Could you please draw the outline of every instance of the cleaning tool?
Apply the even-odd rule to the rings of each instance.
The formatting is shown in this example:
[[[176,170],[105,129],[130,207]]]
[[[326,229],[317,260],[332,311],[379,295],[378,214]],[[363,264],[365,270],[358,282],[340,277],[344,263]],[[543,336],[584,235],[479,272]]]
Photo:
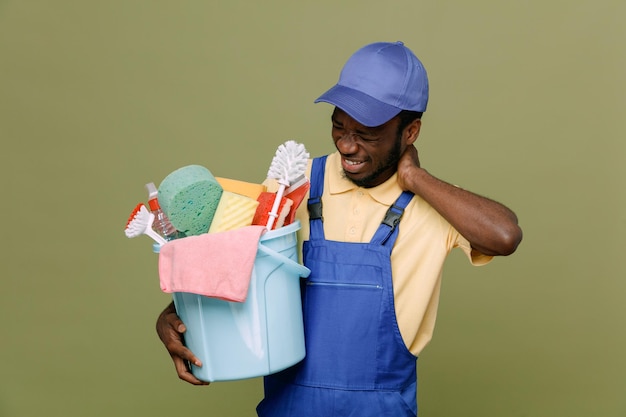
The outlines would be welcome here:
[[[190,165],[180,168],[167,175],[158,188],[158,199],[162,208],[175,228],[189,236],[202,234],[208,231],[220,200],[223,189],[209,170],[201,165]]]
[[[237,380],[262,376],[278,372],[300,362],[306,354],[305,349],[300,287],[301,277],[308,277],[311,271],[298,263],[298,240],[296,234],[301,224],[297,221],[291,225],[267,232],[264,225],[216,234],[212,234],[175,240],[163,246],[162,250],[165,254],[163,262],[159,258],[159,274],[162,291],[174,291],[172,295],[177,313],[186,326],[184,343],[202,362],[202,368],[191,364],[191,372],[198,378],[207,382]],[[234,294],[225,294],[221,290],[231,291],[230,280],[220,274],[243,274],[244,268],[249,274],[251,258],[255,260],[248,281],[248,289],[243,302],[227,301]],[[201,274],[195,282],[210,286],[220,287],[220,292],[215,296],[206,296],[195,293],[201,291],[181,287],[173,288],[177,283],[177,277],[187,280],[197,273]],[[241,240],[249,242],[244,245],[237,240],[231,240],[231,244],[216,241],[229,235],[250,234],[256,231],[254,235]],[[198,251],[196,259],[180,261],[179,255],[185,256],[194,255],[185,250],[179,254],[173,252],[189,243],[191,251]],[[193,272],[187,271],[195,262],[203,263]],[[172,267],[172,272],[163,270]],[[166,259],[171,255],[171,263]],[[191,243],[198,240],[198,245]],[[207,246],[214,243],[214,247]]]
[[[275,202],[276,194],[269,192],[262,192],[258,199],[258,206],[252,220],[252,225],[268,225],[268,221],[270,217],[270,213]],[[285,220],[290,212],[294,202],[283,195],[276,211],[277,214],[270,230],[274,230],[281,227],[285,226]]]
[[[217,233],[225,231],[232,230],[251,225],[255,213],[259,202],[246,196],[227,191],[223,191],[216,211],[210,226],[208,233]]]
[[[268,222],[266,226],[267,230],[272,230],[274,222],[276,221],[278,215],[277,211],[282,199],[284,191],[293,182],[305,172],[307,164],[309,158],[309,154],[303,145],[291,140],[280,145],[277,150],[268,171],[267,177],[277,180],[279,185],[272,208],[269,214]]]
[[[181,292],[191,293],[236,302],[244,302],[247,295],[254,262],[257,252],[260,238],[265,232],[264,225],[250,227],[246,227],[221,233],[212,234],[208,233],[170,242],[160,250],[158,264],[161,289],[166,293]]]
[[[139,203],[132,212],[127,222],[125,233],[128,238],[133,238],[143,234],[147,235],[161,245],[165,244],[166,240],[153,230],[152,226],[154,221],[155,216],[149,211],[143,203]]]
[[[148,192],[148,203],[150,210],[155,216],[154,222],[152,228],[167,241],[182,237],[184,237],[184,235],[176,230],[165,213],[160,206],[158,199],[158,191],[154,183],[151,182],[145,185]]]
[[[232,179],[220,177],[215,177],[218,182],[222,187],[224,191],[227,191],[242,195],[249,197],[254,200],[257,199],[261,192],[267,191],[267,187],[261,184],[253,183]]]
[[[303,174],[290,185],[291,186],[284,191],[285,197],[293,201],[293,204],[290,211],[285,219],[285,225],[288,225],[294,222],[295,220],[297,210],[310,188],[310,182],[308,178]]]

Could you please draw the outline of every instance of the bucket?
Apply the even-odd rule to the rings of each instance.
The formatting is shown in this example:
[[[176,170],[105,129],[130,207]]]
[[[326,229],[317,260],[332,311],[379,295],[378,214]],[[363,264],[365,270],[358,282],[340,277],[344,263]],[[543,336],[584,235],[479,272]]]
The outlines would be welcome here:
[[[232,302],[190,293],[172,293],[177,313],[187,328],[184,337],[186,346],[202,361],[203,367],[191,366],[192,373],[200,380],[211,382],[244,379],[268,375],[285,369],[301,361],[305,355],[304,337],[299,277],[307,277],[311,271],[298,263],[296,231],[301,227],[297,221],[289,225],[267,232],[261,236],[245,303]]]

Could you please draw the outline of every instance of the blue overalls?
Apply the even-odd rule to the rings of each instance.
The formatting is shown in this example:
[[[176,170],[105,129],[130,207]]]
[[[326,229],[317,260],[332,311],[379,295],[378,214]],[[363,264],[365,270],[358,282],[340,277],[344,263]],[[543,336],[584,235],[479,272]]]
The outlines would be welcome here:
[[[370,243],[351,243],[325,240],[321,206],[326,156],[313,160],[309,206],[310,222],[310,238],[303,245],[304,264],[312,271],[303,287],[303,305],[306,349],[306,357],[302,362],[282,372],[265,378],[265,398],[256,409],[260,417],[373,417],[390,416],[397,417],[417,415],[416,389],[416,358],[406,347],[400,334],[395,314],[390,255],[398,233],[398,224],[403,211],[414,194],[404,192],[391,207]]]

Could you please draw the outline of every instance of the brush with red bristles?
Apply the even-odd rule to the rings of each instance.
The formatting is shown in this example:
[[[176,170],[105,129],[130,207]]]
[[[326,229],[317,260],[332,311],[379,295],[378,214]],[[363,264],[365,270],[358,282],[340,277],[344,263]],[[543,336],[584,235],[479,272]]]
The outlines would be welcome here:
[[[143,203],[139,203],[132,212],[126,224],[125,233],[128,238],[133,238],[143,234],[147,235],[161,245],[165,244],[166,240],[153,230],[152,226],[155,217],[154,214],[149,211]]]

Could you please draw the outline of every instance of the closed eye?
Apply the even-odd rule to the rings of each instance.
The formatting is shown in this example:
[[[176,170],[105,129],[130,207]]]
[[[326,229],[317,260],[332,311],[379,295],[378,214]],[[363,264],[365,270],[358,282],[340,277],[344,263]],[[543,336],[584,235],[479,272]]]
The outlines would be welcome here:
[[[365,142],[375,142],[379,140],[379,138],[375,136],[361,133],[357,133],[357,136],[362,140]]]
[[[379,140],[379,136],[368,132],[362,131],[353,131],[352,134],[357,137],[361,140],[365,142],[374,142]],[[332,126],[333,131],[338,132],[346,130],[343,125],[337,122],[333,121]]]

